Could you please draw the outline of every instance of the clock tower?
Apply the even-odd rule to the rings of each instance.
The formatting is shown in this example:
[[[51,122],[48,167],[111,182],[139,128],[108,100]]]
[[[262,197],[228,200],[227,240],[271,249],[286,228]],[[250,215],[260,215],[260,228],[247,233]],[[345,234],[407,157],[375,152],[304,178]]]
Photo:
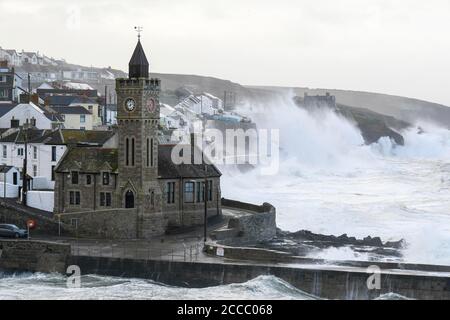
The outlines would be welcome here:
[[[149,78],[149,64],[139,38],[129,64],[129,73],[128,78],[116,79],[118,136],[119,140],[118,149],[118,162],[117,207],[128,208],[137,208],[141,224],[145,224],[146,217],[157,214],[161,214],[161,192],[158,181],[158,127],[160,118],[159,107],[160,79]],[[140,235],[145,238],[145,227]]]

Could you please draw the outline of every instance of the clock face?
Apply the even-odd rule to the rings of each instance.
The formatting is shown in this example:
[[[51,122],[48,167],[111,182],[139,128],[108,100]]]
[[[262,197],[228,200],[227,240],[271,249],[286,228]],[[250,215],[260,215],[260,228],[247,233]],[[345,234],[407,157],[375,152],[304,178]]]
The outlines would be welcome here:
[[[129,98],[125,100],[125,109],[130,112],[134,110],[136,106],[135,101],[131,98]]]
[[[154,99],[153,98],[149,98],[147,101],[146,106],[147,104],[147,108],[150,113],[153,113],[156,109],[156,104]]]

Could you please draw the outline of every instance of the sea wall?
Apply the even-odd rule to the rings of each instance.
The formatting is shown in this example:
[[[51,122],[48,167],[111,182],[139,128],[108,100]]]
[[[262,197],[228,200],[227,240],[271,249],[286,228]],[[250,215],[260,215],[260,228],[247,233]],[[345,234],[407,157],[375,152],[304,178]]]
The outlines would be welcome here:
[[[141,260],[79,256],[72,256],[69,263],[80,266],[82,274],[95,274],[125,277],[135,277],[149,279],[171,285],[187,287],[202,287],[245,282],[262,275],[272,275],[284,280],[300,290],[323,298],[334,299],[372,299],[384,294],[393,292],[410,298],[421,299],[450,299],[450,278],[431,275],[417,275],[412,272],[408,273],[392,273],[387,271],[380,274],[381,290],[369,290],[367,284],[368,277],[372,274],[367,274],[364,269],[334,269],[316,265],[291,267],[259,264],[183,262],[160,260]]]
[[[42,241],[14,240],[0,240],[0,269],[15,271],[44,272],[49,273],[54,272],[65,273],[68,260],[70,253],[70,245],[58,243]]]
[[[226,243],[231,244],[257,243],[263,241],[269,240],[276,236],[276,211],[275,207],[268,203],[258,205],[222,198],[222,204],[223,208],[230,208],[242,210],[243,214],[237,217],[230,218],[227,228],[213,233],[214,238],[224,244]]]

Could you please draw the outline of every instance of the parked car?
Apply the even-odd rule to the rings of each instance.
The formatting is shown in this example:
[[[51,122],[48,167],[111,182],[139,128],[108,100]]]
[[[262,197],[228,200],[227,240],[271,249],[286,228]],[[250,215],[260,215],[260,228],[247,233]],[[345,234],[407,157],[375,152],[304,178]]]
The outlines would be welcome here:
[[[29,235],[28,234],[27,230],[21,229],[15,225],[11,224],[0,224],[0,237],[17,238],[25,238]]]

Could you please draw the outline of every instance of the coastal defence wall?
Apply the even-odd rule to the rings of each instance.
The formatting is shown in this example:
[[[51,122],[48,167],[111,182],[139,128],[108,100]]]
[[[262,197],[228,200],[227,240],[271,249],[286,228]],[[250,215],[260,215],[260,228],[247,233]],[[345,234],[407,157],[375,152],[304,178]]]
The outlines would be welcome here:
[[[336,269],[315,265],[291,266],[293,267],[260,264],[184,262],[163,260],[141,260],[79,256],[71,256],[70,264],[78,265],[81,269],[82,274],[96,274],[112,276],[145,278],[170,285],[198,288],[235,283],[242,283],[263,275],[273,275],[285,281],[303,291],[323,298],[334,299],[373,299],[388,293],[396,293],[411,298],[429,300],[436,300],[441,299],[450,300],[450,278],[436,275],[414,274],[413,272],[397,273],[386,271],[381,271],[380,278],[381,290],[368,290],[367,281],[369,277],[364,268],[345,269],[345,268]]]
[[[239,217],[233,217],[229,219],[228,226],[224,229],[213,232],[211,236],[222,244],[233,244],[256,243],[272,239],[276,236],[276,208],[269,203],[263,203],[262,205],[258,205],[222,198],[221,203],[223,208],[230,208],[242,210],[243,212],[247,212],[247,214],[240,215]]]
[[[68,260],[70,253],[70,245],[58,243],[42,241],[14,240],[0,240],[0,270],[37,272],[42,272],[49,273],[54,272],[65,273]]]

